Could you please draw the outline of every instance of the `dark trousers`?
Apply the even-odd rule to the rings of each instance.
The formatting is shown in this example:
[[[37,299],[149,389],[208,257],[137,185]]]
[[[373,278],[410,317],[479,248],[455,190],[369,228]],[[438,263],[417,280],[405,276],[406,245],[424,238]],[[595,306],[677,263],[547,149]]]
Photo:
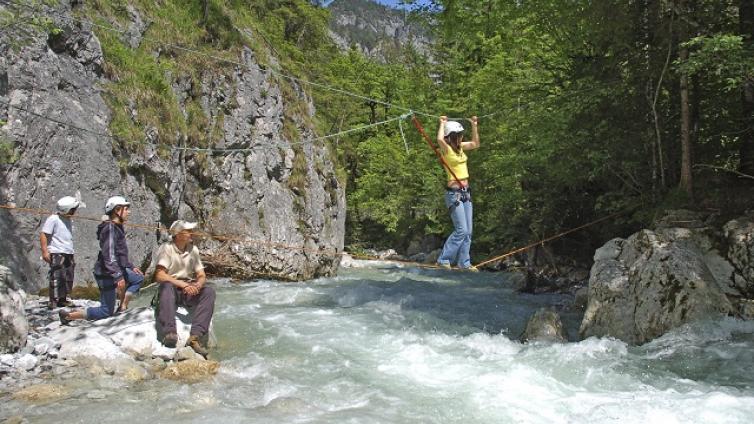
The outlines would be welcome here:
[[[117,297],[116,288],[117,281],[110,277],[95,275],[94,276],[100,292],[100,306],[86,308],[86,319],[91,320],[97,320],[107,318],[114,315]],[[126,283],[126,292],[134,294],[138,292],[144,279],[143,275],[137,273],[130,268],[122,268],[123,276]]]
[[[50,253],[50,269],[48,274],[49,278],[49,297],[50,307],[59,306],[63,306],[58,304],[66,301],[66,297],[71,293],[73,287],[74,279],[75,263],[74,254]]]
[[[214,310],[215,296],[215,291],[213,287],[209,286],[204,286],[196,296],[187,296],[180,290],[170,283],[159,283],[159,292],[158,320],[164,334],[172,333],[176,333],[176,321],[175,314],[178,306],[182,306],[193,309],[192,323],[190,333],[191,335],[200,337],[207,334]]]

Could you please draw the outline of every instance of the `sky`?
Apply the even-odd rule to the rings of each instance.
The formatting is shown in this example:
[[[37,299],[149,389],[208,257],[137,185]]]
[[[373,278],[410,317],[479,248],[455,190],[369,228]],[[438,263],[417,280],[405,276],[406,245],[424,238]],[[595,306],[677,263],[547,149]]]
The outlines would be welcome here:
[[[398,7],[400,3],[401,0],[372,0],[374,1],[381,4],[392,7]]]

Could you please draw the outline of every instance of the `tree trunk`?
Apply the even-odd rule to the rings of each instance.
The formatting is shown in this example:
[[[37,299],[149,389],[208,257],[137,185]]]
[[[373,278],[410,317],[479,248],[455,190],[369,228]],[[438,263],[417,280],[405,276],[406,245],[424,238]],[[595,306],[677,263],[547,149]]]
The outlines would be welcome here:
[[[680,81],[681,113],[681,167],[679,188],[688,194],[689,199],[693,198],[691,154],[691,119],[689,103],[689,79],[687,74],[681,72]],[[682,63],[688,60],[689,54],[688,48],[681,44],[688,40],[688,23],[683,21],[679,24],[679,60]],[[677,8],[680,13],[684,13],[686,9],[686,0],[677,0]]]
[[[208,22],[209,6],[209,1],[211,0],[202,0],[203,6],[203,15],[202,26],[206,26]]]
[[[739,151],[740,158],[739,171],[745,174],[754,175],[754,85],[750,80],[744,84],[742,96],[742,105],[743,123],[746,128],[741,138],[741,143]],[[750,48],[754,47],[754,0],[739,0],[739,22],[740,32],[744,39],[745,45]]]

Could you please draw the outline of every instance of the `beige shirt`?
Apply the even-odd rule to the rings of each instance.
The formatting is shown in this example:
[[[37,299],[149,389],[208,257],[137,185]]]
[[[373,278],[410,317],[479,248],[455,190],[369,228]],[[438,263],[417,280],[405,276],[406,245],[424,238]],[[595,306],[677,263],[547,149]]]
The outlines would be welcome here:
[[[168,242],[160,246],[157,253],[157,257],[156,261],[157,265],[166,268],[168,274],[177,279],[192,279],[196,278],[196,273],[203,270],[204,268],[200,258],[199,251],[197,246],[189,245],[187,251],[180,251],[173,242]]]

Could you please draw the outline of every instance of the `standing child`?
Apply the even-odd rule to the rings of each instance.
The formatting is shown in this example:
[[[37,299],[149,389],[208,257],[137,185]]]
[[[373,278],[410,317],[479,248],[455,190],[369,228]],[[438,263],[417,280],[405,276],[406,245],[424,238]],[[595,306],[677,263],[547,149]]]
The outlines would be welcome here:
[[[69,306],[70,302],[66,299],[73,289],[75,267],[73,237],[73,229],[71,219],[79,207],[86,207],[81,201],[71,196],[64,196],[57,201],[57,213],[49,216],[46,220],[40,233],[40,243],[43,260],[51,266],[48,274],[49,282],[49,298],[48,309],[56,307]]]
[[[125,310],[132,296],[137,293],[144,278],[142,271],[131,263],[129,256],[123,224],[127,221],[130,214],[130,204],[123,196],[114,196],[107,200],[105,207],[106,214],[97,229],[97,235],[100,246],[100,250],[94,269],[94,276],[100,292],[100,306],[70,312],[62,310],[58,314],[63,325],[74,319],[98,320],[112,316],[115,312],[116,300],[120,300],[119,312]]]

